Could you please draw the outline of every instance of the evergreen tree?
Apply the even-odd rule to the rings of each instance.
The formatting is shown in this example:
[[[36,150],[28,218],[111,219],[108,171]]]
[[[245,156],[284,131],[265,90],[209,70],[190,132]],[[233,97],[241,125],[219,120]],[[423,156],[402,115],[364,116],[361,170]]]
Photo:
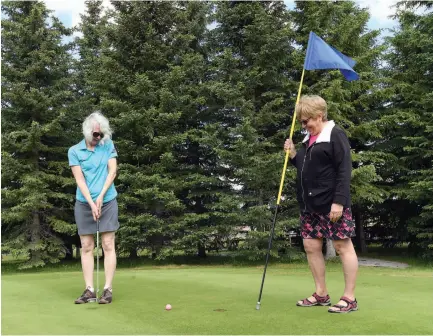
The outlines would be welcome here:
[[[212,202],[208,186],[219,183],[216,175],[212,177],[209,149],[202,140],[206,135],[202,129],[206,124],[206,102],[200,84],[204,81],[206,57],[203,41],[210,5],[203,3],[165,2],[113,2],[114,10],[113,15],[114,23],[107,27],[106,38],[109,43],[102,53],[101,84],[101,108],[113,119],[120,161],[119,192],[122,226],[119,232],[119,247],[135,256],[138,249],[150,248],[153,255],[162,258],[172,253],[174,247],[189,251],[197,249],[197,245],[208,236],[199,230],[199,223],[210,219],[202,197],[210,198],[206,202]]]
[[[431,10],[431,2],[401,2],[396,17],[399,24],[389,39],[390,47],[387,56],[388,89],[392,91],[392,96],[380,123],[390,126],[386,134],[387,141],[381,145],[398,157],[401,168],[397,177],[399,183],[394,193],[393,202],[399,204],[399,208],[396,212],[403,227],[408,226],[408,234],[412,247],[419,247],[425,256],[431,256],[433,247],[433,218],[432,214],[433,206],[432,198],[433,182],[432,176],[433,160],[433,144],[431,116],[433,111],[433,67],[431,59],[433,24],[433,14]],[[416,7],[428,9],[423,13],[417,14],[409,8]]]
[[[62,37],[69,36],[72,32],[65,28],[56,17],[53,17],[42,2],[13,1],[2,3],[2,100],[2,226],[3,248],[17,254],[26,255],[27,261],[22,268],[42,266],[47,262],[56,262],[66,251],[60,235],[71,236],[76,228],[71,223],[71,214],[64,209],[69,209],[73,197],[67,191],[72,185],[66,158],[68,137],[68,111],[66,107],[73,99],[70,71],[71,63],[70,46],[62,43]]]
[[[234,218],[238,221],[237,225],[246,225],[253,228],[241,250],[252,258],[262,258],[267,248],[267,240],[272,223],[272,218],[284,161],[283,142],[288,133],[294,106],[297,84],[292,78],[293,60],[292,55],[294,34],[290,27],[286,9],[282,2],[218,2],[215,13],[216,27],[212,32],[211,44],[215,77],[208,84],[215,103],[212,107],[213,113],[219,115],[221,139],[225,139],[217,148],[223,166],[228,167],[225,178],[232,183],[235,195],[227,194],[237,206],[233,210]],[[284,245],[284,229],[289,226],[298,226],[298,220],[294,189],[289,188],[285,198],[285,208],[293,210],[287,212],[281,211],[278,219],[273,254]],[[288,175],[288,179],[294,180],[293,169]]]
[[[103,78],[100,71],[102,64],[101,58],[103,49],[107,46],[106,36],[109,14],[104,13],[104,8],[101,0],[91,0],[86,2],[86,12],[81,15],[81,21],[79,25],[76,29],[81,35],[75,39],[77,58],[75,64],[75,80],[77,92],[80,98],[76,107],[81,110],[83,118],[90,114],[94,109],[98,109],[101,98],[101,93],[99,87]]]

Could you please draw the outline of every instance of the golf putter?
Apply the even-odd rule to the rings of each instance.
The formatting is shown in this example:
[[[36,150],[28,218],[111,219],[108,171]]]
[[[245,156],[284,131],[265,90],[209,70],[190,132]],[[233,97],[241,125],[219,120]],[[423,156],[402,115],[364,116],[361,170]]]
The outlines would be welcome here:
[[[99,217],[96,222],[97,226],[97,230],[96,235],[97,233],[97,238],[96,251],[97,249],[96,258],[97,267],[96,274],[96,297],[95,299],[91,299],[88,301],[93,302],[99,302]]]
[[[98,217],[97,222],[97,277],[96,294],[96,302],[99,302],[99,221],[100,221]]]

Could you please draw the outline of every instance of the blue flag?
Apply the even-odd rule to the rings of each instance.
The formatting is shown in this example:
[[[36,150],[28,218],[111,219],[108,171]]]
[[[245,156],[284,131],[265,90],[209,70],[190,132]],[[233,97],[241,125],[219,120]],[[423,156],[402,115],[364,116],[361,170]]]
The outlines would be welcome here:
[[[338,69],[348,81],[358,80],[359,76],[352,68],[357,62],[343,54],[336,49],[330,46],[314,33],[310,32],[304,66],[304,70],[325,69]]]

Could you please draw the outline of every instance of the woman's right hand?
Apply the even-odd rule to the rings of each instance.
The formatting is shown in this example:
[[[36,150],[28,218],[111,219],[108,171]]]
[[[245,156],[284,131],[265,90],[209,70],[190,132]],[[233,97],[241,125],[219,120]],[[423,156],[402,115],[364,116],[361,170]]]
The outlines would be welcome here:
[[[286,139],[285,143],[284,144],[284,150],[286,151],[290,151],[290,153],[289,154],[292,159],[296,156],[296,150],[293,141],[290,139]]]
[[[92,216],[93,214],[94,221],[98,221],[96,220],[99,219],[99,210],[95,203],[93,201],[90,205],[92,212]]]

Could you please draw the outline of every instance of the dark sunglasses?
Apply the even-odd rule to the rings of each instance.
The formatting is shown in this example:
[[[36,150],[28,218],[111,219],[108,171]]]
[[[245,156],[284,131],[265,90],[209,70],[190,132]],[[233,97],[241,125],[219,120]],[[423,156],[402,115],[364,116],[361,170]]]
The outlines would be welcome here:
[[[93,134],[92,134],[94,138],[96,138],[101,137],[101,140],[104,136],[104,134],[99,132],[93,132]]]
[[[311,118],[310,116],[310,118],[303,120],[301,120],[301,124],[304,126],[306,126]]]

